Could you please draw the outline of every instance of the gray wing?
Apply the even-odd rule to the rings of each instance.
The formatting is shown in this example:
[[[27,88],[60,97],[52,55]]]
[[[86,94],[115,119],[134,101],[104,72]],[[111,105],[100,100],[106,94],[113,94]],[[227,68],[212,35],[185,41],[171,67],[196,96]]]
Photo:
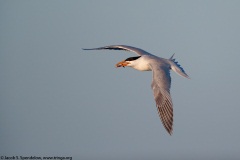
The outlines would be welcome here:
[[[97,48],[83,49],[84,50],[105,50],[103,49],[112,50],[123,50],[133,52],[140,56],[145,55],[151,55],[151,54],[141,49],[130,46],[124,45],[111,45],[109,46],[101,47]]]
[[[151,86],[153,91],[154,97],[160,118],[165,128],[170,135],[172,134],[173,120],[173,106],[170,93],[171,79],[170,74],[170,70],[168,66],[162,66],[156,65],[152,64],[154,65],[150,65],[152,69],[153,73],[153,77],[152,84]]]

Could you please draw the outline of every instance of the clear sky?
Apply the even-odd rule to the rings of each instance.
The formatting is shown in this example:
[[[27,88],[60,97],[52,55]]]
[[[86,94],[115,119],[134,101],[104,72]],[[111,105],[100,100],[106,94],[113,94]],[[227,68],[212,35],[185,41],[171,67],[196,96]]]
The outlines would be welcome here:
[[[160,1],[94,0],[68,1],[56,0],[51,1],[1,0],[0,5],[0,142],[0,155],[17,156],[71,156],[75,159],[122,160],[139,159],[160,160],[173,160],[186,159],[203,160],[240,159],[240,104],[239,100],[240,86],[239,64],[240,54],[240,1],[213,1],[194,1],[190,0]],[[138,47],[158,56],[168,58],[174,53],[176,58],[191,78],[190,80],[181,77],[172,72],[172,85],[171,92],[174,105],[174,129],[172,137],[168,135],[160,121],[152,94],[151,85],[152,73],[135,71],[131,68],[116,69],[114,65],[118,62],[134,55],[128,52],[118,51],[83,51],[82,48],[99,47],[112,44],[123,44]]]

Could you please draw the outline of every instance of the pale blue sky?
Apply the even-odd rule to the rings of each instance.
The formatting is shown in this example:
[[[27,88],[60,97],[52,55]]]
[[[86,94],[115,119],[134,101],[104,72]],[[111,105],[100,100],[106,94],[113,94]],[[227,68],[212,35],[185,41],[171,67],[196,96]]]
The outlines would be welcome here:
[[[124,0],[78,1],[45,0],[41,1],[14,1],[0,0],[0,145],[0,155],[45,156],[63,155],[71,156],[75,159],[100,160],[112,159],[121,160],[140,159],[159,160],[192,159],[196,160],[207,159],[240,159],[240,138],[240,103],[238,99],[240,90],[240,77],[238,73],[240,54],[240,1],[186,1],[128,1]],[[174,53],[176,58],[191,78],[190,80],[181,77],[172,72],[172,86],[171,90],[174,106],[174,130],[173,135],[169,136],[162,125],[158,116],[150,85],[152,76],[151,72],[139,72],[130,68],[118,69],[114,67],[115,63],[134,55],[127,52],[113,51],[84,51],[80,48],[99,47],[113,44],[124,44],[141,48],[160,57],[168,58]]]

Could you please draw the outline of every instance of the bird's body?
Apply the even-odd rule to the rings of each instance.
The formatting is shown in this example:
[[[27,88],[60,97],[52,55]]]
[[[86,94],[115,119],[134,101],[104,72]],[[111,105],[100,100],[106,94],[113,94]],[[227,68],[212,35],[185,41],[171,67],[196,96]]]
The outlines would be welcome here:
[[[138,55],[137,57],[133,57],[127,58],[127,59],[116,64],[116,67],[125,67],[125,66],[134,68],[135,69],[141,71],[152,71],[153,73],[153,78],[151,86],[154,94],[154,97],[160,118],[165,128],[168,132],[170,134],[172,133],[173,119],[173,106],[170,94],[171,79],[170,75],[170,71],[171,69],[180,75],[184,77],[189,78],[188,76],[180,65],[173,59],[173,55],[170,59],[166,59],[158,57],[147,52],[141,49],[129,46],[123,45],[110,45],[112,46],[99,47],[101,48],[83,49],[86,50],[100,50],[104,49],[117,50],[122,50],[134,52]]]

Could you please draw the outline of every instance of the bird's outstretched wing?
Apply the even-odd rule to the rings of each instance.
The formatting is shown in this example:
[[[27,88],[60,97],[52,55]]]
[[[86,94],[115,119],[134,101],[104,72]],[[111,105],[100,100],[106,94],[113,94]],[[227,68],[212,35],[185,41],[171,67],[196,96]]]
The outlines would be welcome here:
[[[151,86],[153,91],[154,97],[160,118],[165,128],[170,135],[172,134],[173,122],[173,106],[170,93],[171,80],[170,73],[170,69],[165,66],[160,66],[156,64],[152,64],[150,65],[152,69],[153,75],[152,85]]]
[[[83,49],[84,50],[105,50],[103,49],[110,50],[123,50],[133,52],[140,56],[145,55],[151,55],[151,54],[141,49],[130,46],[124,45],[111,45],[109,46],[101,47],[97,48]]]

